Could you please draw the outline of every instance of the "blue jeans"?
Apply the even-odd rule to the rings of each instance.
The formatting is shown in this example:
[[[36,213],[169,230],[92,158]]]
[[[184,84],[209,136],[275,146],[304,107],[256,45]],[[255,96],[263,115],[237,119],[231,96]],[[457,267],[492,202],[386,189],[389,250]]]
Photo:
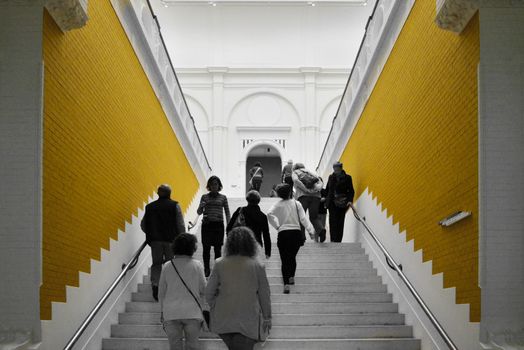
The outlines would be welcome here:
[[[224,333],[219,335],[227,346],[229,350],[253,350],[254,345],[256,344],[256,340],[249,338],[245,336],[240,333]]]
[[[184,350],[183,339],[185,337],[185,350],[196,350],[200,349],[199,342],[199,337],[202,321],[197,319],[178,319],[176,320],[169,320],[164,322],[164,328],[168,337],[170,348],[170,350]]]

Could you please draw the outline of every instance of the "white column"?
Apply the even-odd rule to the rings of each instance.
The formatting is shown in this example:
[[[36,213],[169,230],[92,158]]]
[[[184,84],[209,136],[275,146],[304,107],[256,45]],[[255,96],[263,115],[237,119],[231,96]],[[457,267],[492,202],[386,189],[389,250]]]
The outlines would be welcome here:
[[[224,181],[227,176],[227,167],[225,154],[227,153],[227,127],[224,112],[224,75],[227,71],[227,68],[217,67],[211,67],[207,69],[212,75],[212,106],[210,118],[209,128],[211,143],[210,151],[211,165],[214,174],[218,176]]]
[[[318,158],[320,155],[319,147],[320,147],[319,141],[320,137],[319,130],[319,116],[316,115],[316,103],[317,99],[316,92],[316,75],[320,72],[320,68],[313,67],[311,68],[301,68],[301,70],[304,74],[305,94],[305,116],[303,124],[301,126],[301,131],[302,159],[306,166],[311,169],[315,169]]]
[[[509,342],[523,336],[524,320],[524,155],[524,2],[506,1],[490,1],[482,0],[480,11],[480,36],[479,99],[479,227],[480,231],[479,244],[479,278],[481,289],[481,341],[488,344]]]
[[[42,184],[42,141],[43,75],[42,58],[43,2],[35,0],[28,1],[0,1],[0,177],[0,349],[3,338],[15,337],[36,342],[41,338],[39,290],[41,282]]]

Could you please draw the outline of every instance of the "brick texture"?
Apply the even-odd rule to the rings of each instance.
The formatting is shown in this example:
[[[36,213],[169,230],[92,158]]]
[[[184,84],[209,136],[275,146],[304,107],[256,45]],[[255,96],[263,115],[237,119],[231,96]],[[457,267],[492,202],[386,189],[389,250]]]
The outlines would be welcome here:
[[[43,232],[43,283],[40,290],[42,319],[52,319],[51,302],[66,302],[66,285],[78,286],[79,271],[89,272],[91,259],[100,259],[100,249],[109,249],[109,239],[117,239],[117,229],[125,229],[125,224],[144,204],[160,183],[170,183],[173,188],[173,196],[185,209],[198,189],[199,184],[109,1],[90,1],[89,6],[89,20],[86,27],[63,34],[49,15],[45,13],[43,53],[45,67],[44,94]]]
[[[342,158],[346,168],[354,177],[358,194],[368,187],[406,233],[409,240],[414,239],[416,250],[422,249],[424,261],[433,260],[433,273],[444,273],[444,287],[457,287],[457,303],[470,303],[470,321],[480,321],[480,291],[478,284],[478,89],[477,69],[479,60],[479,21],[477,13],[461,35],[441,30],[435,25],[435,0],[419,0],[415,4],[361,117],[349,141]],[[447,228],[442,228],[437,223],[443,218],[459,210],[471,211],[473,216]]]

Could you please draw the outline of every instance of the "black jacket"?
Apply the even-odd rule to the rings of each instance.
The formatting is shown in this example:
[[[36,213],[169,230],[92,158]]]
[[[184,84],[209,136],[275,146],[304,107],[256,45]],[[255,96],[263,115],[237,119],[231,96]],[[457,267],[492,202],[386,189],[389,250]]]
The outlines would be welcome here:
[[[185,232],[184,221],[179,203],[168,198],[159,198],[159,199],[146,205],[144,216],[141,223],[141,228],[146,234],[146,242],[158,241],[172,242],[178,234]]]
[[[335,194],[340,195],[345,194],[350,202],[353,202],[355,192],[353,187],[352,180],[351,176],[342,171],[342,173],[337,176],[334,172],[329,177],[326,189],[327,193],[325,205],[327,209],[334,206],[333,201]]]
[[[264,247],[266,257],[267,256],[271,256],[271,241],[269,231],[268,220],[266,215],[261,211],[259,206],[255,204],[249,204],[248,206],[239,208],[234,212],[227,226],[226,230],[227,232],[231,231],[241,209],[243,210],[243,214],[245,218],[246,222],[246,226],[250,228],[254,233],[256,239],[259,244]]]

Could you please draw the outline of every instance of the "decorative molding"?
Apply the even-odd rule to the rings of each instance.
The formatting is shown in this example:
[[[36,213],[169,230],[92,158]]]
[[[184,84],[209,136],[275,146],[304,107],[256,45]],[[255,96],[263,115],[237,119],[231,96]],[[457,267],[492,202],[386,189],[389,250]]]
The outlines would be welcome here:
[[[440,28],[454,32],[458,34],[462,32],[479,8],[479,0],[437,0],[436,7],[437,5],[437,14],[435,20],[436,23]]]
[[[48,11],[62,31],[65,32],[85,26],[88,20],[87,10],[88,4],[88,0],[46,0],[45,6]]]
[[[301,74],[305,73],[338,74],[349,74],[352,67],[319,68],[317,67],[298,67],[300,68],[292,67],[207,67],[203,68],[185,67],[176,67],[177,74],[200,74],[215,73],[240,74],[259,74],[263,75],[272,74]]]
[[[289,132],[291,131],[291,127],[287,126],[238,126],[237,125],[236,130],[240,132]]]
[[[331,132],[326,142],[324,151],[317,167],[317,173],[327,177],[330,171],[331,164],[338,160],[344,150],[351,135],[379,78],[389,56],[416,0],[378,0],[377,8],[369,23],[366,33],[363,40],[362,49],[356,60],[352,74],[349,79],[337,113],[333,120]]]

